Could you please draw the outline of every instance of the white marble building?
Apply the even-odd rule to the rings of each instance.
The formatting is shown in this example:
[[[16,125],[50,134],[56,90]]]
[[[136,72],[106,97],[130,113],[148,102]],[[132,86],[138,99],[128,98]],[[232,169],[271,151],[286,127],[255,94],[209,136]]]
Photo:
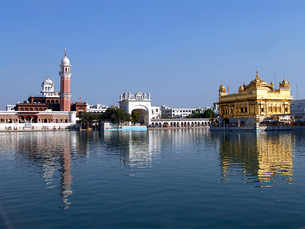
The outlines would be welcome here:
[[[193,113],[194,111],[199,109],[202,113],[207,109],[209,108],[205,107],[190,108],[184,107],[170,107],[163,105],[162,104],[161,109],[162,115],[166,115],[170,118],[185,118]]]
[[[141,122],[147,125],[150,124],[152,119],[156,119],[160,117],[161,116],[161,112],[160,107],[155,107],[151,105],[151,94],[149,93],[144,93],[140,91],[135,94],[129,93],[131,92],[126,92],[120,95],[120,100],[119,102],[120,108],[131,114],[134,110],[138,112],[140,116],[140,122]]]
[[[41,95],[44,97],[59,97],[59,93],[55,91],[55,89],[54,82],[48,77],[47,79],[42,82],[41,87],[42,88],[41,91]]]
[[[105,105],[101,104],[92,105],[88,104],[87,107],[87,112],[94,113],[104,113],[109,107]]]
[[[76,112],[74,111],[66,112],[68,111],[52,111],[49,110],[45,111],[38,111],[34,112],[28,111],[0,111],[0,131],[17,131],[50,130],[62,130],[71,128],[76,127]]]
[[[151,107],[152,111],[152,115],[151,120],[156,120],[161,119],[162,112],[161,111],[161,107],[159,106],[153,106]]]
[[[7,104],[6,107],[6,111],[15,111],[15,107],[16,105],[11,104]]]

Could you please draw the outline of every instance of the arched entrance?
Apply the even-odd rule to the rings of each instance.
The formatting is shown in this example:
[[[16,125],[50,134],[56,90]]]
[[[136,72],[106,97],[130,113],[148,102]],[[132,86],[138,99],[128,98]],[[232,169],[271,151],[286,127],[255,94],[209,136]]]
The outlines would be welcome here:
[[[153,112],[151,104],[151,98],[150,94],[139,92],[135,94],[133,94],[129,92],[120,95],[120,108],[131,115],[132,115],[132,111],[136,111],[138,113],[139,117],[139,123],[141,123],[147,125],[151,124],[152,116]]]
[[[149,115],[148,111],[144,109],[139,108],[137,109],[133,109],[131,113],[132,117],[136,120],[133,120],[137,123],[139,123],[143,125],[148,125],[149,123]]]

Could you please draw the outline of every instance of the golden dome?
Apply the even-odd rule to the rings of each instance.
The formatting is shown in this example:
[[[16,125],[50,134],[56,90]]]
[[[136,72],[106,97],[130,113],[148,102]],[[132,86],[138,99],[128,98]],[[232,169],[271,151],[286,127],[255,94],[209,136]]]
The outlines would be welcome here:
[[[280,83],[280,87],[290,87],[290,83],[286,80],[284,80]]]
[[[226,91],[225,87],[223,86],[225,85],[220,85],[219,90],[219,92],[225,93]]]

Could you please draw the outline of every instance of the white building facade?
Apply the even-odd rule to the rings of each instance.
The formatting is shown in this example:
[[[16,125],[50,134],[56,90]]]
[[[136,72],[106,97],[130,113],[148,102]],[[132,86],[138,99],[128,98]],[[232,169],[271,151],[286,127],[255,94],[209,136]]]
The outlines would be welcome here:
[[[202,113],[209,108],[205,107],[189,108],[183,107],[177,107],[175,108],[163,105],[162,104],[161,109],[162,116],[167,116],[170,118],[185,118],[187,117],[197,110],[200,110],[200,113]]]
[[[15,111],[15,106],[17,105],[7,104],[6,107],[6,111]]]
[[[87,112],[94,113],[104,113],[109,107],[105,105],[101,104],[92,105],[88,104],[87,107]]]
[[[141,123],[148,125],[150,124],[152,119],[155,119],[161,116],[161,114],[160,107],[155,107],[151,105],[151,94],[149,93],[144,93],[140,91],[135,94],[129,93],[131,92],[126,92],[120,95],[120,99],[119,104],[120,108],[127,112],[127,113],[132,114],[132,111],[137,111],[139,114]]]
[[[76,111],[65,112],[67,111],[51,111],[47,110],[47,111],[36,112],[28,111],[0,111],[0,131],[24,131],[47,130],[61,130],[70,129],[76,127]]]
[[[41,95],[44,97],[59,97],[59,93],[55,91],[55,89],[54,82],[48,77],[47,79],[42,82],[41,87]]]
[[[162,112],[161,111],[161,107],[159,106],[153,106],[151,107],[152,113],[152,117],[151,117],[152,119],[150,120],[157,120],[161,119]]]

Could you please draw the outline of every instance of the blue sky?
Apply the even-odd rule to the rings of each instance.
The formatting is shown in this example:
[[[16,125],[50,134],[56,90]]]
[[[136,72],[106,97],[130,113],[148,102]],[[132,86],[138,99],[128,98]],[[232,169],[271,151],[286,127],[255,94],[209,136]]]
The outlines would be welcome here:
[[[297,98],[305,98],[305,26],[305,1],[267,0],[257,0],[253,1],[237,0],[208,1],[200,0],[165,0],[61,1],[22,0],[18,1],[2,1],[0,7],[0,33],[1,37],[0,70],[1,81],[0,92],[0,105],[25,100],[28,96],[39,94],[41,82],[49,75],[59,88],[59,65],[65,46],[72,63],[72,87],[73,101],[81,97],[90,103],[114,104],[123,91],[151,91],[154,105],[195,106],[202,106],[216,102],[219,84],[227,85],[231,91],[236,91],[241,82],[247,83],[255,77],[255,71],[258,70],[266,81],[273,81],[276,85],[285,76],[292,84],[293,95]]]

